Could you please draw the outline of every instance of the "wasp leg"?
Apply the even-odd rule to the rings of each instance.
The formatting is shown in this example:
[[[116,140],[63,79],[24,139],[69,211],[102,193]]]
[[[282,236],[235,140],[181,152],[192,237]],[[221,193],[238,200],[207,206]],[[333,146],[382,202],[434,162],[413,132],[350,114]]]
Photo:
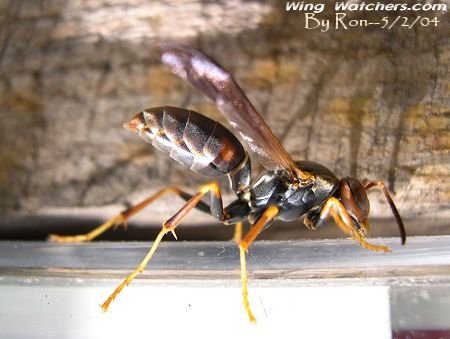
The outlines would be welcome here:
[[[242,238],[242,229],[243,227],[242,222],[237,222],[235,226],[234,235],[232,240],[238,244],[239,244]]]
[[[389,252],[390,250],[388,246],[371,244],[366,241],[361,233],[355,228],[351,219],[342,203],[335,197],[330,197],[326,202],[322,208],[320,214],[320,219],[325,220],[331,215],[336,223],[340,228],[343,232],[351,236],[360,246],[369,250],[376,251],[380,251]]]
[[[130,284],[137,275],[142,272],[147,264],[151,259],[156,250],[165,234],[172,230],[164,227],[159,233],[154,242],[151,248],[147,254],[138,266],[114,291],[101,306],[102,309],[105,313],[108,309],[110,304],[117,296],[123,289],[125,287]]]
[[[49,240],[57,242],[66,243],[84,242],[92,240],[112,227],[116,227],[121,224],[126,225],[127,220],[131,217],[136,214],[156,200],[165,194],[170,192],[180,197],[185,200],[189,200],[193,196],[175,187],[168,187],[161,190],[155,194],[147,198],[136,205],[129,208],[123,211],[88,233],[71,236],[64,236],[53,234],[49,235]],[[208,213],[209,206],[201,202],[196,207],[204,212]]]
[[[238,222],[235,226],[235,230],[233,239],[239,247],[240,253],[240,263],[241,285],[243,302],[244,308],[247,313],[250,322],[256,322],[256,318],[254,316],[249,303],[248,296],[248,281],[246,265],[246,250],[242,247],[240,245],[242,238],[242,222]]]
[[[211,203],[210,210],[211,214],[221,220],[224,214],[222,200],[219,187],[216,182],[211,182],[200,187],[196,195],[190,197],[185,205],[173,216],[163,223],[163,227],[156,238],[150,250],[138,266],[114,291],[101,306],[104,312],[108,310],[110,304],[125,287],[130,284],[137,275],[143,271],[145,267],[151,259],[164,236],[166,233],[171,232],[176,238],[175,231],[176,228],[182,220],[195,206],[201,206],[202,211],[209,206],[201,201],[202,197],[209,192],[211,192]],[[179,195],[186,199],[189,196],[183,192],[183,195]]]
[[[246,264],[246,253],[248,249],[253,242],[262,230],[273,221],[278,214],[280,210],[275,206],[272,205],[267,208],[259,219],[255,223],[250,230],[242,240],[237,238],[239,236],[240,239],[242,224],[240,223],[236,224],[235,239],[238,243],[239,248],[240,252],[241,274],[242,293],[243,301],[244,308],[249,318],[250,322],[256,322],[256,318],[255,318],[251,309],[248,297],[248,280]]]
[[[195,207],[200,203],[202,198],[209,192],[210,194],[210,214],[216,218],[221,221],[224,219],[224,215],[222,199],[218,183],[213,181],[204,185],[200,187],[195,195],[190,199],[187,202],[177,213],[163,223],[163,226],[171,229],[171,230],[175,237],[174,231],[177,226],[191,210]]]

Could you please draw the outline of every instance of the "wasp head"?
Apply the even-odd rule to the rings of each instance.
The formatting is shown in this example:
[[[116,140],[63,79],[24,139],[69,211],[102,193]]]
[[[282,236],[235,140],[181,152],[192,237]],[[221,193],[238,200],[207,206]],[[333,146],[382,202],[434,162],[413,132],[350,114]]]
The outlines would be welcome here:
[[[401,218],[394,203],[393,202],[387,189],[382,182],[369,182],[364,185],[357,179],[350,177],[346,177],[340,180],[339,189],[341,200],[353,222],[354,225],[361,234],[361,235],[366,236],[370,231],[370,223],[368,222],[368,218],[370,210],[370,203],[366,191],[373,187],[381,189],[384,194],[387,201],[388,202],[396,220],[399,228],[403,245],[405,242],[406,236],[404,226]]]

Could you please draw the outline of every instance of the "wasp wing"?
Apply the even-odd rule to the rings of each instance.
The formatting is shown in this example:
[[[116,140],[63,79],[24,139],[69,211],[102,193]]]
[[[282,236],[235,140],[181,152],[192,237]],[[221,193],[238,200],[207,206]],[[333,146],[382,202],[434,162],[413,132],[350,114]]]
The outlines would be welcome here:
[[[310,178],[308,174],[300,171],[295,164],[290,156],[256,110],[232,76],[212,59],[206,55],[189,47],[172,44],[160,44],[157,49],[158,55],[162,62],[170,67],[172,72],[190,84],[216,103],[219,110],[228,120],[232,127],[237,130],[243,139],[256,155],[257,159],[266,169],[276,172],[282,171],[293,180]]]

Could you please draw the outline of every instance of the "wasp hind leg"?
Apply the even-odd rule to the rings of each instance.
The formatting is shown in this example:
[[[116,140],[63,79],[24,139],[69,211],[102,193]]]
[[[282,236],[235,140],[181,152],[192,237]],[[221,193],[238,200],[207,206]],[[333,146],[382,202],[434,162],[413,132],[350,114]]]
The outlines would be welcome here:
[[[351,236],[360,246],[369,250],[376,251],[390,252],[390,248],[388,246],[380,245],[375,245],[367,242],[365,238],[365,233],[369,228],[368,224],[363,226],[362,232],[356,229],[351,218],[345,208],[343,204],[335,197],[330,197],[326,202],[320,211],[320,215],[319,222],[325,220],[330,216],[332,216],[334,220],[341,230],[345,233]]]
[[[221,220],[224,218],[222,199],[219,187],[216,182],[211,182],[200,187],[196,194],[192,196],[190,196],[182,192],[185,195],[179,195],[183,198],[190,197],[184,206],[173,216],[163,223],[163,227],[157,236],[152,246],[147,254],[134,271],[119,285],[117,287],[101,306],[103,311],[107,311],[111,303],[124,288],[131,283],[136,276],[143,271],[157,249],[165,234],[171,231],[176,238],[175,230],[184,217],[194,208],[198,208],[204,211],[209,208],[211,214]],[[209,192],[210,194],[211,205],[209,206],[200,200]]]
[[[123,211],[105,222],[88,233],[70,236],[68,236],[53,234],[49,235],[49,240],[51,241],[63,243],[73,243],[90,241],[97,237],[112,227],[114,228],[123,224],[126,229],[126,224],[129,218],[138,213],[143,209],[167,193],[172,193],[187,201],[193,196],[175,187],[168,187],[159,191],[155,194],[145,199],[139,203]],[[204,212],[208,213],[210,207],[203,203],[196,205],[196,207]]]

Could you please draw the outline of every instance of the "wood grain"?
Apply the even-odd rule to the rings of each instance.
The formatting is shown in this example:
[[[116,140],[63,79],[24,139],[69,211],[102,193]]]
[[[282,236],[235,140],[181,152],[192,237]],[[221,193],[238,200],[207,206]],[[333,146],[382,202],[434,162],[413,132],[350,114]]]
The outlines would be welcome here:
[[[441,21],[437,27],[395,28],[389,31],[378,28],[359,28],[322,32],[304,29],[303,12],[285,12],[285,2],[271,1],[245,2],[237,0],[224,2],[194,1],[174,5],[168,1],[62,1],[2,1],[0,5],[0,101],[0,212],[9,216],[40,215],[49,211],[62,211],[77,207],[81,216],[90,207],[129,203],[168,184],[194,190],[204,179],[187,171],[122,128],[122,123],[144,108],[161,105],[174,105],[193,109],[225,122],[211,103],[172,75],[151,56],[150,49],[157,40],[171,40],[199,48],[212,56],[231,71],[293,158],[318,161],[342,176],[384,180],[392,191],[402,215],[408,219],[427,215],[448,216],[450,204],[449,64],[450,48],[448,16],[427,12],[427,17],[438,16]],[[391,217],[381,194],[372,194],[372,216],[380,218]],[[169,217],[164,203],[147,215],[149,224]],[[357,12],[350,15],[355,18],[380,18],[384,13]],[[331,1],[326,1],[327,7],[320,17],[331,18],[335,15]],[[400,14],[413,17],[418,14],[408,12]],[[195,223],[202,217],[189,219]]]

